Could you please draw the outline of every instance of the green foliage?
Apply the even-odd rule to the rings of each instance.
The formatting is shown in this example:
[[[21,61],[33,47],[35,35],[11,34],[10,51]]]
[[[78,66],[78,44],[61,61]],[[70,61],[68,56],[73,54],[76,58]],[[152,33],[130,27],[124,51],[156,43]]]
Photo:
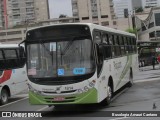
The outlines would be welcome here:
[[[135,34],[137,33],[137,30],[135,29],[129,28],[125,31],[127,32]]]
[[[135,11],[136,13],[143,12],[143,8],[141,7],[137,8],[136,9]]]
[[[66,18],[67,16],[68,15],[61,14],[60,13],[59,18]]]

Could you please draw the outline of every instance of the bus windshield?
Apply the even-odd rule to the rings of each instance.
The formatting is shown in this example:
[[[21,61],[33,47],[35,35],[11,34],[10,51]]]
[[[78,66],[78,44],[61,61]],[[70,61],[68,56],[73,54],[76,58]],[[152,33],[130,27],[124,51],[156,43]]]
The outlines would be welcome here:
[[[44,40],[37,43],[32,44],[32,43],[27,45],[27,54],[28,58],[27,62],[28,68],[28,76],[31,78],[46,78],[50,77],[51,78],[62,77],[66,77],[84,75],[89,74],[94,72],[95,64],[95,60],[93,59],[92,42],[90,37],[82,37],[78,36],[80,37],[68,37],[61,39],[49,41],[47,42]]]

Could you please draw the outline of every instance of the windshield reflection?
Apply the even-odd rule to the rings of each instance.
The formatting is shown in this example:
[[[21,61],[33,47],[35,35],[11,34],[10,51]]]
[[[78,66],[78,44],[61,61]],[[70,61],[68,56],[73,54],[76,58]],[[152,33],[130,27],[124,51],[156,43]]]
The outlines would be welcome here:
[[[31,44],[27,45],[28,57],[28,62],[27,60],[28,66],[28,73],[29,77],[37,78],[52,77],[63,77],[76,76],[88,74],[93,73],[95,70],[95,62],[93,58],[92,43],[90,39],[82,39],[74,38],[74,39],[56,42],[51,42],[43,43],[41,40],[41,43],[35,44]]]

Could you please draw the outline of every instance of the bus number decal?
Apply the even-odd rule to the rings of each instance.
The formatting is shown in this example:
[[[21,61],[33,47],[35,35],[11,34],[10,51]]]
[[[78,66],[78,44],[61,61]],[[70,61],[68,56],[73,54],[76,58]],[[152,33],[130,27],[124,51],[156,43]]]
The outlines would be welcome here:
[[[4,72],[4,73],[2,77],[0,79],[0,84],[10,79],[12,72],[12,70],[7,70],[5,71]]]
[[[85,74],[86,70],[85,68],[75,68],[74,67],[73,72],[75,75],[80,75]]]

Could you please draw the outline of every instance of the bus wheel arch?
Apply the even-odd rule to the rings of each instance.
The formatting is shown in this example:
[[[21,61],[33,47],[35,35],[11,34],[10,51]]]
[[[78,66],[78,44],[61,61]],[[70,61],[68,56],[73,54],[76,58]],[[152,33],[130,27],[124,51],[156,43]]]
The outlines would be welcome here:
[[[0,102],[1,105],[3,105],[7,103],[8,101],[8,97],[9,99],[11,92],[10,94],[10,90],[8,86],[4,86],[1,91]]]

